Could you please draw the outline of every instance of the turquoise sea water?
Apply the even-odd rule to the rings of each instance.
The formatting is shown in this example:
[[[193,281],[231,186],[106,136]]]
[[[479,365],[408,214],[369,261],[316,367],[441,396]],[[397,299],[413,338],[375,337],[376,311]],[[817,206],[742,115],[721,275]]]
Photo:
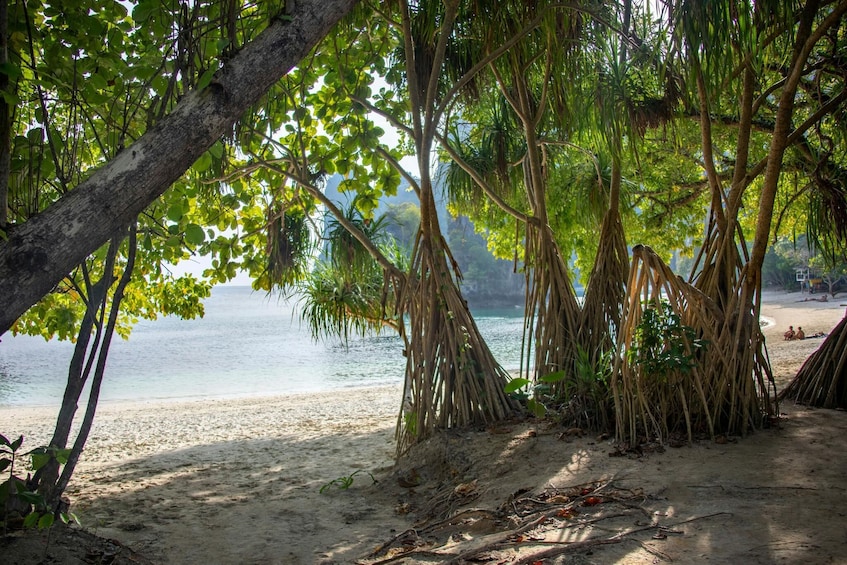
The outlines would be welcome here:
[[[402,383],[405,364],[401,340],[392,333],[351,340],[347,348],[338,341],[314,342],[295,312],[296,302],[286,303],[244,287],[223,286],[215,288],[206,303],[206,315],[203,319],[185,320],[169,317],[139,323],[128,341],[116,337],[112,344],[101,394],[102,401],[139,401],[256,396],[339,390],[347,388]],[[7,333],[0,343],[0,406],[59,405],[63,392],[74,344],[26,336],[13,336]],[[498,361],[508,370],[519,367],[522,326],[521,310],[475,310],[477,324]]]

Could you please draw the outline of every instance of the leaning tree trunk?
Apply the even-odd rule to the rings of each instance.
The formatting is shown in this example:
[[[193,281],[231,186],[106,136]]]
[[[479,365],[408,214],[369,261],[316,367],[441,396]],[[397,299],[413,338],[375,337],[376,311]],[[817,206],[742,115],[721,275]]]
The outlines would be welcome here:
[[[7,241],[0,240],[0,334],[4,333],[26,310],[54,288],[71,270],[110,238],[117,230],[131,222],[175,181],[213,144],[224,134],[249,106],[257,101],[283,76],[306,55],[355,4],[356,0],[298,0],[291,17],[274,19],[262,33],[227,61],[207,88],[187,94],[169,115],[76,188],[38,215],[12,231]]]
[[[49,506],[55,509],[60,507],[62,495],[67,487],[83,451],[92,427],[99,399],[100,392],[105,372],[105,366],[125,290],[130,281],[134,268],[137,239],[136,234],[137,227],[133,224],[129,236],[129,249],[127,263],[113,295],[107,324],[103,331],[103,338],[97,358],[97,362],[84,416],[72,448],[61,474],[46,499]]]
[[[86,307],[69,367],[67,380],[53,435],[49,444],[52,448],[63,449],[67,447],[82,391],[89,378],[104,335],[104,314],[108,299],[109,291],[114,282],[114,268],[121,239],[116,237],[111,240],[107,253],[102,276],[97,282],[87,288]],[[41,492],[49,493],[58,479],[60,464],[54,457],[34,475],[33,483]],[[86,265],[82,264],[81,269],[86,270]],[[89,277],[85,274],[84,278],[87,282]]]
[[[808,358],[789,385],[780,393],[779,399],[792,399],[797,403],[815,407],[835,409],[847,409],[847,315],[838,324],[815,352]]]

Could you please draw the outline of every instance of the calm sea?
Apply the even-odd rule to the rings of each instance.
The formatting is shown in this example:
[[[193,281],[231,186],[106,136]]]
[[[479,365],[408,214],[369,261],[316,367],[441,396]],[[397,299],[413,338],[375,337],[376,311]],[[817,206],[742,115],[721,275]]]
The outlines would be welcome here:
[[[243,397],[325,391],[348,388],[402,383],[405,361],[402,355],[402,343],[396,335],[388,334],[351,339],[347,347],[337,341],[314,342],[306,326],[301,326],[296,301],[287,302],[252,291],[249,287],[219,286],[205,303],[206,315],[202,319],[186,320],[170,317],[138,323],[129,340],[113,338],[101,395],[103,401],[137,401]],[[0,406],[59,405],[63,392],[74,344],[27,336],[13,336],[7,333],[0,343]],[[508,370],[517,369],[520,363],[522,321],[520,309],[505,310],[480,310],[474,312],[480,330],[498,361]]]

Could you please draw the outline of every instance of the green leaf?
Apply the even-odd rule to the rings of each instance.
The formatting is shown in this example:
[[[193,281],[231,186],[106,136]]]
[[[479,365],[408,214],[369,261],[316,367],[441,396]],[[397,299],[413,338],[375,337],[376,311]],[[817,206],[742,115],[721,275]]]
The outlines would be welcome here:
[[[16,79],[22,76],[22,74],[19,66],[7,61],[1,64],[0,65],[0,73],[8,76],[12,79]]]
[[[38,529],[44,530],[50,528],[53,524],[55,519],[53,513],[45,513],[38,521]]]
[[[182,219],[183,215],[183,211],[181,203],[177,203],[170,206],[167,212],[167,218],[174,222],[178,222]]]
[[[515,392],[525,387],[530,384],[530,380],[523,378],[515,378],[510,381],[506,384],[504,388],[504,392],[508,394]]]
[[[4,91],[0,91],[0,94],[3,98],[7,105],[12,106],[17,106],[21,101],[17,94]]]
[[[32,528],[37,524],[40,517],[38,513],[32,512],[25,518],[23,524],[24,528]]]
[[[223,155],[224,150],[224,146],[222,142],[216,141],[210,148],[208,152],[215,159],[221,159]]]
[[[0,459],[0,472],[4,471],[11,464],[11,460],[7,459],[3,458],[5,459]]]
[[[50,461],[51,457],[49,454],[41,452],[43,453],[32,453],[31,457],[32,465],[33,469],[37,471],[46,465]]]
[[[539,380],[544,383],[556,383],[562,381],[566,375],[565,371],[556,371],[558,372],[551,373],[540,378]]]
[[[210,169],[212,164],[212,156],[209,151],[203,153],[193,165],[191,168],[197,172],[204,172]]]
[[[33,505],[38,505],[43,503],[44,499],[40,494],[33,492],[24,490],[18,492],[16,495],[26,502]]]
[[[42,128],[38,127],[34,127],[28,131],[26,135],[29,141],[34,144],[39,144],[43,141],[44,132]]]
[[[24,439],[22,435],[21,436],[10,444],[10,447],[13,452],[15,452],[19,449],[22,444]]]
[[[185,230],[185,238],[187,243],[195,245],[201,245],[205,240],[205,233],[202,227],[198,225],[193,223],[189,223]]]
[[[63,465],[67,463],[70,456],[72,450],[67,448],[62,449],[54,449],[54,455],[56,459],[59,463]]]
[[[95,88],[101,90],[106,90],[108,87],[106,79],[101,75],[96,73],[89,76],[87,82]]]
[[[0,434],[0,445],[8,446],[12,446],[10,442],[4,435]]]
[[[132,19],[137,23],[141,23],[146,22],[155,11],[156,7],[154,2],[145,1],[141,1],[132,9]]]
[[[530,398],[527,402],[527,407],[530,411],[535,417],[539,418],[543,417],[546,413],[547,409],[542,403],[538,402],[534,399]]]
[[[196,90],[203,90],[211,83],[215,73],[216,73],[217,69],[208,69],[202,74],[197,83]]]

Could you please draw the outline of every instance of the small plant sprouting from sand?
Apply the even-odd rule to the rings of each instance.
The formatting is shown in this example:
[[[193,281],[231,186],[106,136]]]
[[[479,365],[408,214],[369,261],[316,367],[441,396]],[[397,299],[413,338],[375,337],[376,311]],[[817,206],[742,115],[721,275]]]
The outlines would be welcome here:
[[[695,329],[683,324],[668,302],[663,300],[658,307],[649,303],[643,311],[641,321],[636,328],[634,341],[627,352],[631,363],[642,367],[646,374],[665,379],[674,372],[689,373],[696,363],[694,351],[704,348],[708,342],[703,339],[697,339]]]
[[[371,473],[360,469],[360,470],[355,471],[349,475],[336,478],[322,486],[319,492],[323,494],[334,487],[340,490],[347,490],[353,484],[355,475],[365,472],[372,480],[374,485],[378,482]]]
[[[550,392],[551,385],[559,382],[566,378],[566,373],[563,371],[558,371],[539,378],[538,383],[533,385],[532,381],[522,377],[514,378],[507,383],[504,388],[504,392],[520,402],[524,402],[529,412],[534,416],[538,418],[543,418],[547,412],[547,407],[543,401],[543,395]]]
[[[49,508],[43,495],[30,489],[25,481],[15,476],[15,465],[20,456],[19,452],[24,440],[22,435],[12,442],[0,433],[0,473],[8,469],[8,479],[0,485],[0,502],[3,508],[3,535],[7,534],[10,517],[15,513],[23,517],[22,526],[26,528],[50,529],[57,517],[67,524],[71,520],[79,522],[76,516],[67,512],[55,512]],[[71,450],[41,447],[26,453],[30,456],[32,470],[37,471],[47,463],[51,458],[55,458],[60,464],[65,464]]]

